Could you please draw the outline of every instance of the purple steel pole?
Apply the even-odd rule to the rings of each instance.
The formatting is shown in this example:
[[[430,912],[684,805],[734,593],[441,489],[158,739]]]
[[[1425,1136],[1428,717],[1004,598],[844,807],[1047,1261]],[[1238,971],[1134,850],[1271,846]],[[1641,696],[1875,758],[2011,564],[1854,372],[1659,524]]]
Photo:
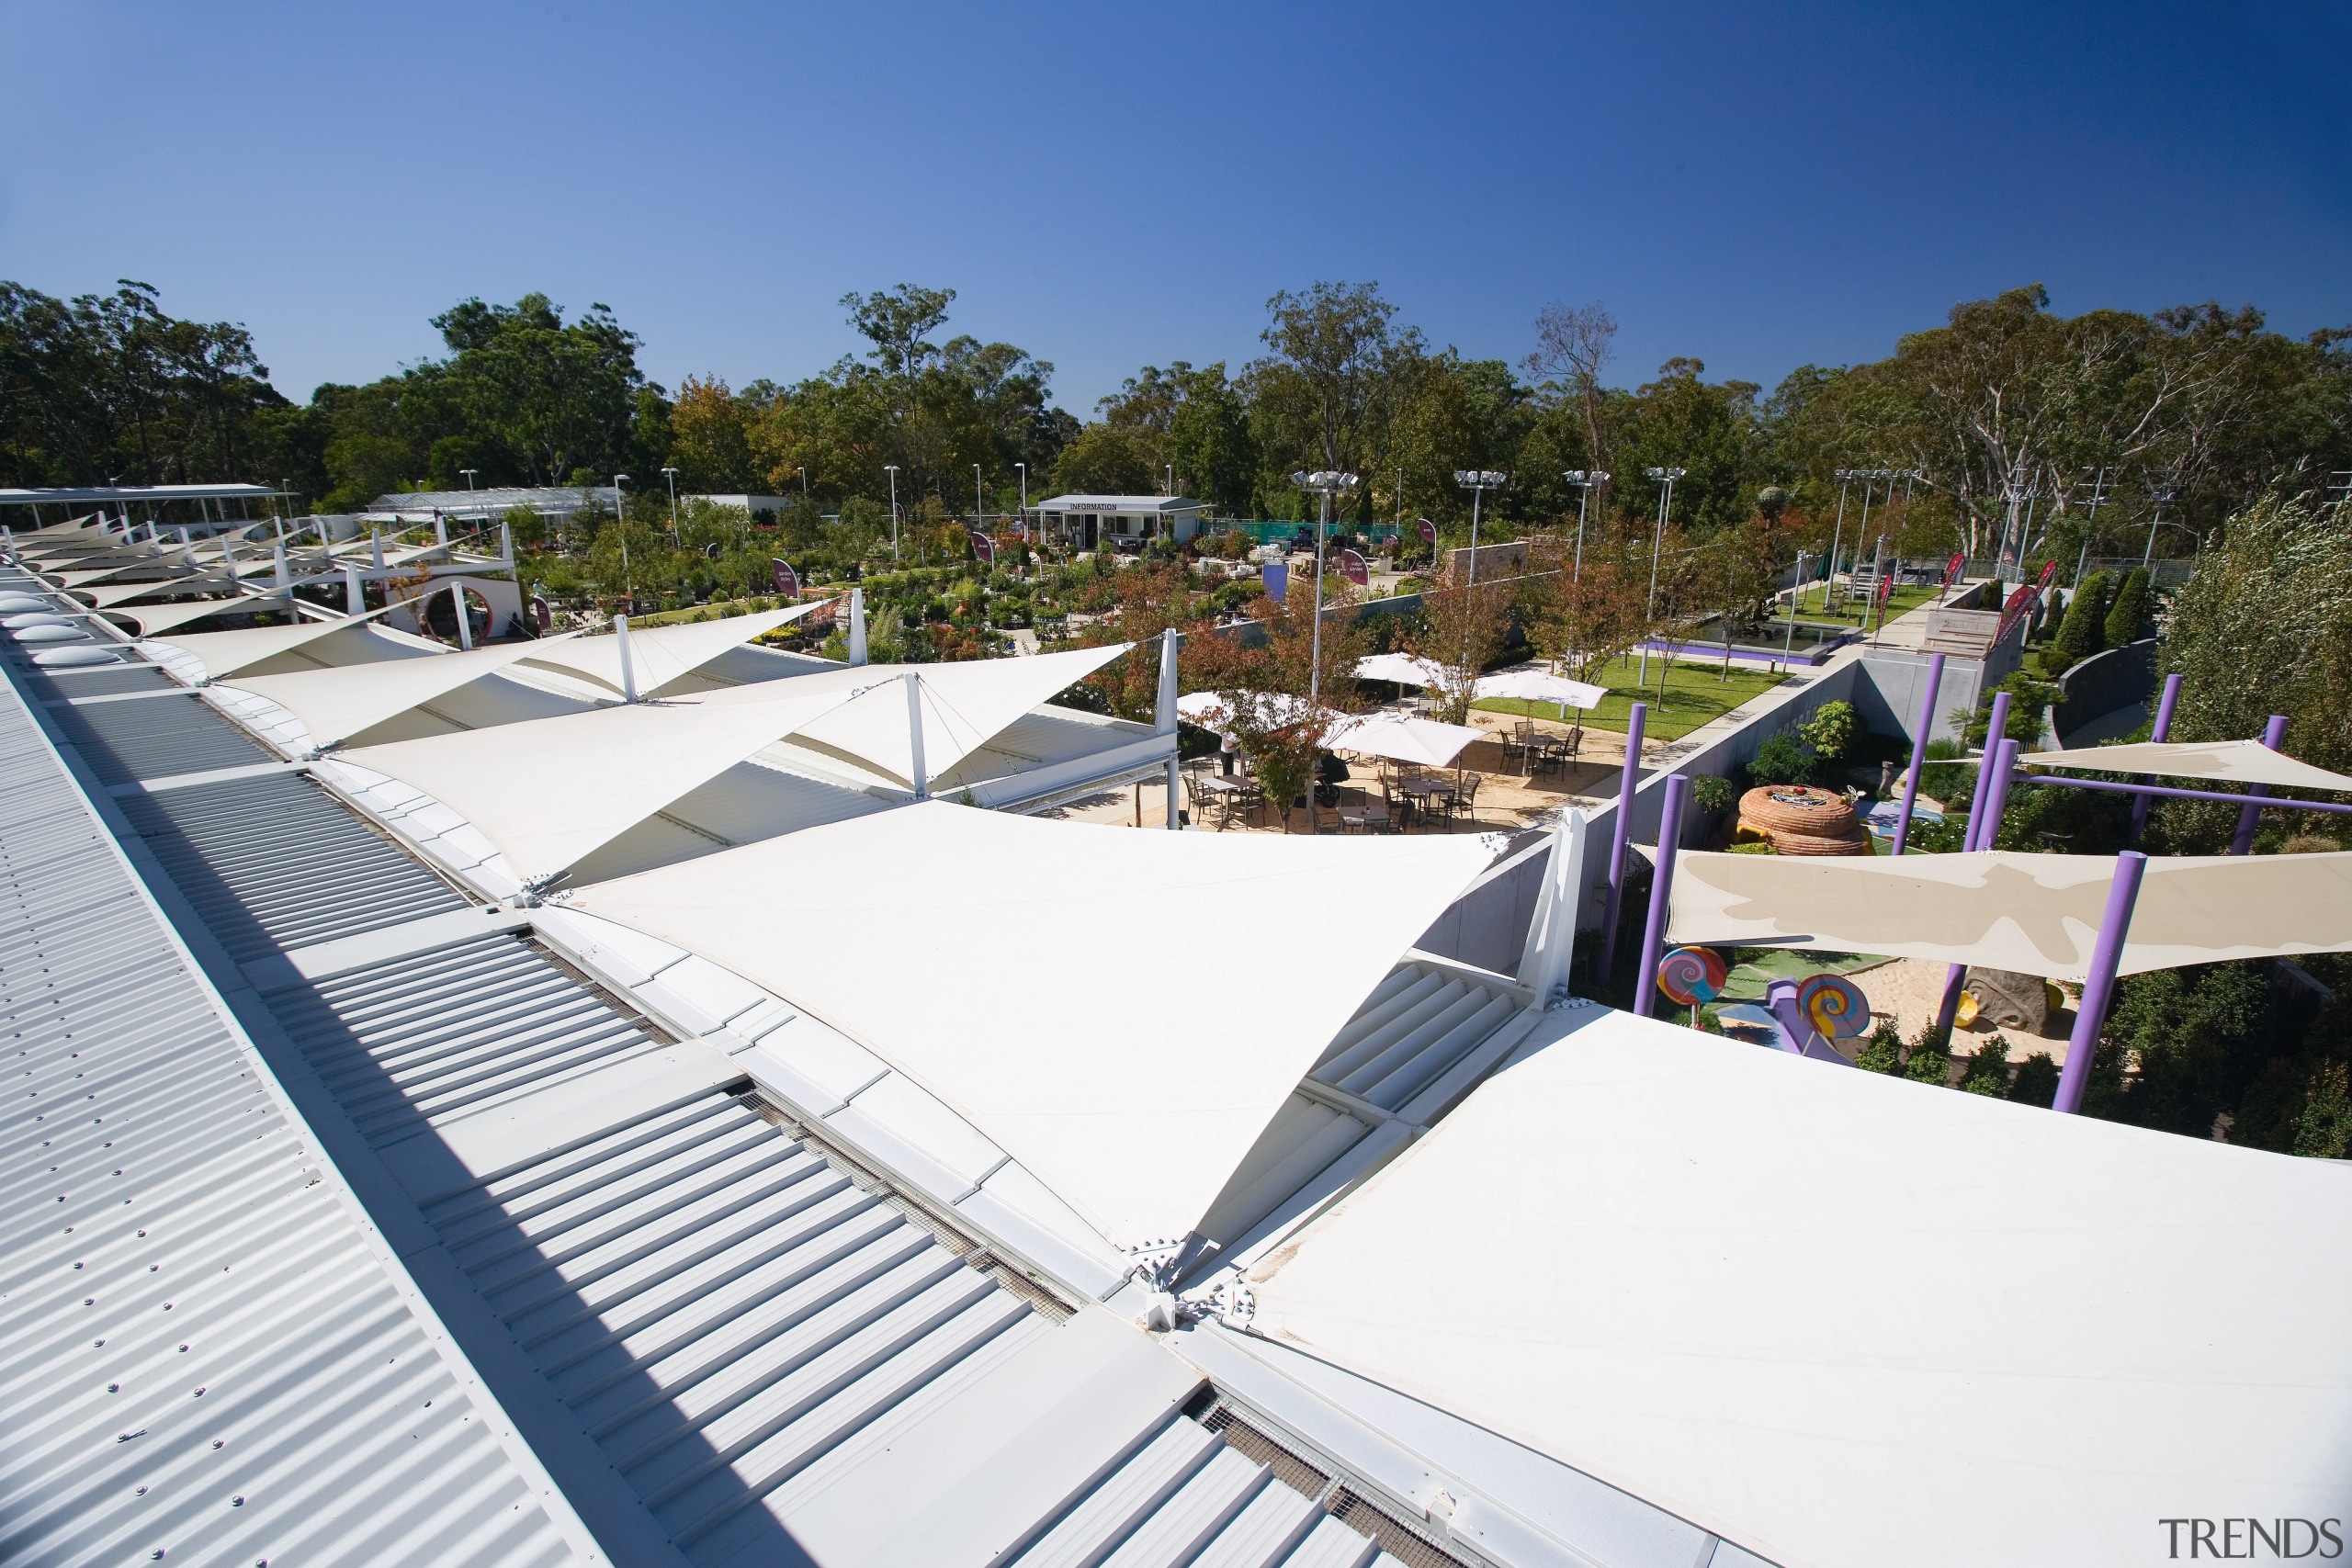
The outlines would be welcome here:
[[[1638,1016],[1648,1017],[1655,1000],[1656,974],[1662,953],[1673,873],[1676,861],[1689,782],[1683,774],[1673,774],[1668,778],[1658,832],[1657,853],[1636,981],[1634,1010]]]
[[[1932,655],[1928,667],[1927,684],[1921,706],[1917,731],[1906,776],[1893,841],[1893,853],[1897,856],[1905,854],[1909,828],[1922,773],[1924,752],[1934,716],[1936,702],[1946,660],[1944,653]]]
[[[2261,809],[2259,806],[2248,805],[2243,807],[2230,852],[2231,855],[2245,855],[2250,852]],[[2288,721],[2286,716],[2275,715],[2269,718],[2261,743],[2267,749],[2277,752],[2281,746]],[[2257,784],[2248,787],[2248,795],[2267,795],[2267,786]]]
[[[2005,800],[2010,761],[2016,750],[2015,744],[2000,738],[2007,714],[2008,694],[1996,694],[1987,738],[1987,748],[1972,803],[1969,823],[1963,840],[1963,851],[1973,852],[1989,848],[1997,838],[2001,802]],[[1955,963],[1948,967],[1947,980],[1937,1017],[1937,1027],[1948,1036],[1953,1027],[1968,966]]]
[[[1631,705],[1624,761],[1613,831],[1601,928],[1601,943],[1598,960],[1600,979],[1605,986],[1613,971],[1613,956],[1617,940],[1635,785],[1638,779],[1642,740],[1646,716],[1646,703],[1635,702]]]
[[[2069,1052],[2052,1107],[2063,1113],[2078,1113],[2105,1015],[2115,986],[2120,961],[2147,860],[2140,852],[2125,851],[2119,859],[2069,1043]]]
[[[2161,743],[2166,740],[2180,691],[2182,676],[2177,673],[2166,676],[2150,739],[2153,743]],[[2131,840],[2136,844],[2143,832],[2152,802],[2151,797],[2143,796],[2134,802],[2132,818]],[[2154,784],[2154,775],[2141,775],[2139,783]]]

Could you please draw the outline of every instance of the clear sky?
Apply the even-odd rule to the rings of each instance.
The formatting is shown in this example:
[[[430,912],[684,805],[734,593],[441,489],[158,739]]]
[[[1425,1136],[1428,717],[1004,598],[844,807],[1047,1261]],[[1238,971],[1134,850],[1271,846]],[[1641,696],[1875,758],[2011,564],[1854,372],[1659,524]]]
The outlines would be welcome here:
[[[0,276],[59,295],[151,281],[174,314],[246,322],[282,390],[370,378],[441,350],[426,319],[464,296],[608,302],[645,339],[644,367],[672,389],[688,372],[797,379],[856,347],[837,298],[907,280],[959,290],[949,329],[1012,342],[1054,363],[1057,400],[1080,414],[1141,364],[1253,356],[1269,294],[1320,279],[1373,280],[1437,344],[1516,360],[1545,300],[1604,300],[1623,325],[1613,378],[1633,385],[1674,354],[1769,386],[1797,364],[1873,358],[1961,300],[2041,280],[2058,310],[2253,302],[2290,333],[2352,321],[2352,6],[1957,6],[854,5],[143,5],[0,0]]]

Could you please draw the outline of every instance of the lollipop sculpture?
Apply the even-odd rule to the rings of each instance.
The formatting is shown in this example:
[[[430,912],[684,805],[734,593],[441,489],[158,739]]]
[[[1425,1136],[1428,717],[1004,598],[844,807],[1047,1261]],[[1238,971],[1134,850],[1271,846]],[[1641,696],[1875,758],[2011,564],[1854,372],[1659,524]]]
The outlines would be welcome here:
[[[1856,985],[1840,976],[1824,973],[1812,976],[1800,985],[1797,997],[1798,1011],[1824,1039],[1849,1038],[1861,1034],[1869,1025],[1871,1011],[1867,998]]]
[[[1691,1026],[1697,1028],[1699,1007],[1720,995],[1728,973],[1722,955],[1710,947],[1678,948],[1660,960],[1657,974],[1657,987],[1673,1001],[1692,1008]]]

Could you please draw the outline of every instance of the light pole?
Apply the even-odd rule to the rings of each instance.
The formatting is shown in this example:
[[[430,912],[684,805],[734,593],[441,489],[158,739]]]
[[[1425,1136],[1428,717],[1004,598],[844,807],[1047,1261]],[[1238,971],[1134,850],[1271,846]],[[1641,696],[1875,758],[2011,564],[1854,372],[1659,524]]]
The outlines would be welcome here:
[[[1020,536],[1024,545],[1022,575],[1025,576],[1027,533],[1026,469],[1025,461],[1015,463],[1019,482],[1021,513]],[[1041,549],[1043,542],[1042,536],[1038,542]]]
[[[982,468],[980,464],[975,463],[973,467],[975,471],[976,525],[984,530],[986,519],[985,507],[982,487]]]
[[[674,477],[678,470],[673,467],[666,467],[662,468],[668,487],[673,521],[673,548],[682,547],[677,500]]]
[[[625,594],[634,609],[633,573],[628,556],[627,533],[624,526],[619,526],[616,536],[619,540],[625,578]],[[630,477],[625,474],[615,474],[616,502],[616,525],[623,524],[623,498],[622,484]]]
[[[2163,485],[2155,488],[2152,492],[2155,509],[2143,555],[2143,570],[2150,569],[2153,554],[2153,547],[2158,528],[2163,525],[2163,508],[2175,498],[2176,493],[2172,486]],[[2080,570],[2078,566],[2077,584],[2079,588]]]
[[[469,468],[458,471],[468,479],[468,491],[470,498],[475,492],[475,478],[478,469]]]
[[[1172,464],[1163,465],[1167,475],[1166,486],[1166,492],[1169,498],[1173,499],[1174,495]]]
[[[1822,610],[1826,616],[1828,610],[1838,560],[1842,545],[1842,523],[1848,497],[1848,487],[1852,479],[1859,476],[1859,470],[1838,469],[1833,472],[1840,485],[1839,502],[1833,538],[1833,547],[1826,559]]]
[[[1662,484],[1656,535],[1654,538],[1653,565],[1649,586],[1645,618],[1654,621],[1656,592],[1662,546],[1663,531],[1669,522],[1672,489],[1676,481],[1687,475],[1687,469],[1679,468],[1651,468],[1645,470],[1648,478]],[[1639,683],[1645,685],[1647,659],[1651,638],[1645,632],[1643,643]]]
[[[1792,662],[1793,628],[1796,617],[1796,603],[1803,591],[1803,575],[1808,553],[1801,548],[1797,551],[1795,575],[1791,593],[1788,624],[1784,636],[1784,653],[1782,667],[1784,673]]]
[[[1480,470],[1459,470],[1453,477],[1459,487],[1472,489],[1474,499],[1474,511],[1468,582],[1475,586],[1480,520],[1480,504],[1485,488],[1498,488],[1507,480],[1507,475],[1501,472]]]
[[[1292,480],[1303,489],[1317,491],[1320,498],[1315,559],[1314,618],[1312,626],[1309,706],[1308,721],[1312,723],[1319,705],[1319,643],[1322,601],[1324,539],[1328,526],[1332,495],[1354,490],[1358,477],[1353,473],[1328,470],[1295,473]],[[1310,780],[1310,825],[1314,821]]]
[[[893,555],[894,564],[899,560],[899,512],[895,488],[895,479],[899,468],[895,465],[886,465],[886,472],[889,475]]]
[[[1603,470],[1572,470],[1564,472],[1563,478],[1580,490],[1578,525],[1575,555],[1575,574],[1572,581],[1580,582],[1580,564],[1589,507],[1589,491],[1595,485],[1607,481],[1611,476]]]

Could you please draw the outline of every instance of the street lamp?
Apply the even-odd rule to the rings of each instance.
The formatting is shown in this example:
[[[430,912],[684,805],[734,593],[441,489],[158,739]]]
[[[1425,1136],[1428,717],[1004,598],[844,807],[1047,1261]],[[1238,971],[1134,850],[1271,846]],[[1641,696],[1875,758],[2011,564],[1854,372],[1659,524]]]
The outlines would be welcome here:
[[[1481,503],[1484,489],[1498,488],[1507,480],[1507,474],[1483,470],[1457,470],[1453,477],[1459,487],[1472,489],[1474,496],[1474,511],[1468,582],[1475,586]]]
[[[664,467],[662,470],[668,484],[673,521],[673,548],[682,547],[674,476],[678,470],[673,467]]]
[[[1172,464],[1163,465],[1167,475],[1166,492],[1169,498],[1173,499],[1174,495],[1172,470]]]
[[[1645,617],[1654,620],[1656,591],[1664,530],[1669,521],[1672,489],[1676,481],[1687,475],[1687,469],[1679,468],[1651,468],[1645,470],[1647,477],[1663,484],[1660,500],[1657,531],[1654,540],[1653,563]],[[1650,637],[1645,635],[1642,652],[1640,683],[1645,685],[1647,659]]]
[[[628,553],[628,536],[624,526],[619,528],[616,536],[619,539],[625,576],[625,594],[634,608],[633,573]],[[623,523],[623,497],[622,485],[630,476],[618,472],[615,477],[616,504],[616,525]]]
[[[1292,480],[1301,488],[1317,492],[1320,498],[1315,559],[1314,620],[1312,628],[1309,705],[1309,723],[1319,706],[1319,646],[1325,538],[1333,494],[1353,491],[1358,481],[1354,473],[1329,470],[1295,473]],[[1315,821],[1310,784],[1310,825]]]
[[[1578,525],[1575,556],[1575,574],[1572,581],[1580,582],[1581,553],[1585,532],[1590,489],[1596,485],[1607,482],[1611,476],[1604,470],[1566,470],[1563,476],[1566,480],[1580,489]]]
[[[889,475],[893,555],[894,564],[899,559],[899,512],[895,488],[895,480],[899,467],[895,465],[886,465],[886,472]]]
[[[2151,493],[2155,505],[2147,544],[2143,551],[2143,569],[2148,569],[2152,563],[2153,547],[2158,528],[2163,525],[2163,509],[2177,496],[2174,488],[2168,485],[2155,487]],[[2081,570],[2078,564],[2077,584],[2079,588]]]

